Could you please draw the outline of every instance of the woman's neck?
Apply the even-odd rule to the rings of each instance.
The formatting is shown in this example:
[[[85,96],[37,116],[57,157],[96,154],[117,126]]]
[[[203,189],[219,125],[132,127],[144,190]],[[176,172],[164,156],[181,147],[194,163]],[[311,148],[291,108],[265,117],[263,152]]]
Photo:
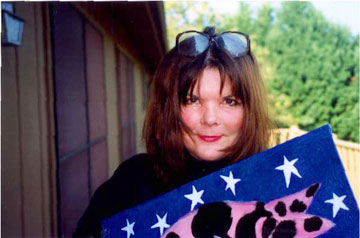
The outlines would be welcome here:
[[[211,173],[224,167],[225,167],[230,164],[230,161],[228,157],[223,158],[215,161],[210,161],[198,159],[190,155],[190,153],[186,152],[187,166],[187,171],[189,171],[189,176],[193,179],[199,178]]]

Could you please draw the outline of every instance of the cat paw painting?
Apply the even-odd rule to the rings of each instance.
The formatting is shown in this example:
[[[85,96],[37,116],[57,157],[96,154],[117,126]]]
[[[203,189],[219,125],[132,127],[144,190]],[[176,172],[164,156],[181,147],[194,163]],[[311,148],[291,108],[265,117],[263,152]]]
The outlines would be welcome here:
[[[330,127],[326,125],[307,134],[289,141],[217,171],[205,177],[193,181],[154,199],[119,213],[102,221],[103,237],[116,237],[133,238],[137,237],[186,238],[212,238],[216,237],[227,238],[308,238],[313,237],[332,238],[355,238],[359,236],[359,211],[356,201],[345,174],[344,169],[333,141]]]

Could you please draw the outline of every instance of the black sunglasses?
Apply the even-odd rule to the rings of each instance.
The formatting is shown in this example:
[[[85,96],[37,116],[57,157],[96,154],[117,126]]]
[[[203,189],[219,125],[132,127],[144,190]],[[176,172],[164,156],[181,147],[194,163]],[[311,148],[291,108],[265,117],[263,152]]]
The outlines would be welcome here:
[[[241,32],[233,31],[227,31],[219,34],[215,34],[211,35],[205,33],[191,30],[193,31],[186,31],[177,35],[176,40],[176,47],[178,52],[184,56],[195,57],[201,54],[207,50],[212,43],[216,44],[217,47],[222,48],[226,50],[235,58],[241,57],[250,52],[250,38],[248,35]]]

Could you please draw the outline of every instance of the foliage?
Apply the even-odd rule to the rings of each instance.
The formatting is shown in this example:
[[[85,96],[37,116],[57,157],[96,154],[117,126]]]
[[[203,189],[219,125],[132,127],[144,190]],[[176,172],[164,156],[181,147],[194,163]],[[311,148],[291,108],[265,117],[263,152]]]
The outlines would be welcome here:
[[[251,33],[252,25],[251,13],[252,14],[250,7],[245,3],[240,1],[238,8],[238,12],[233,16],[229,15],[224,16],[224,24],[220,29],[221,31],[225,31],[234,30],[243,32],[249,34]]]
[[[209,6],[209,2],[165,2],[168,36],[169,40],[174,41],[176,34],[182,31],[192,29],[202,30],[206,25],[215,25],[219,32],[227,30],[235,30],[245,32],[251,36],[251,49],[256,56],[269,92],[270,112],[277,124],[282,127],[288,127],[295,124],[302,129],[311,130],[326,123],[330,123],[337,138],[359,142],[359,36],[353,36],[345,27],[331,23],[319,12],[314,8],[311,2],[284,2],[275,11],[269,3],[264,3],[254,18],[248,3],[240,2],[237,13],[233,15],[221,15]]]
[[[208,2],[177,1],[164,1],[166,15],[167,33],[168,44],[169,48],[174,47],[175,43],[176,35],[182,32],[189,30],[193,30],[202,31],[204,27],[209,26],[217,25],[215,19],[215,11],[210,7]]]
[[[354,52],[358,52],[355,38],[343,27],[330,23],[308,2],[284,2],[276,15],[277,19],[271,31],[265,44],[271,53],[268,59],[275,64],[276,75],[268,82],[271,89],[271,93],[280,97],[287,97],[291,106],[285,110],[293,116],[301,129],[310,130],[330,122],[335,133],[342,139],[358,141],[359,122],[358,107],[358,77],[355,73],[358,61]]]

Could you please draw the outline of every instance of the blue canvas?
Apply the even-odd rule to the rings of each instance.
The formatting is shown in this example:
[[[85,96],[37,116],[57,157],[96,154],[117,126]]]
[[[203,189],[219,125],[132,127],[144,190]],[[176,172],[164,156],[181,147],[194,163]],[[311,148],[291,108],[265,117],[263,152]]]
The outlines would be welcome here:
[[[331,237],[336,238],[359,237],[359,210],[334,143],[332,137],[330,126],[326,125],[307,134],[284,143],[215,172],[207,176],[191,182],[163,195],[132,208],[119,213],[107,219],[102,222],[104,237],[149,237],[232,237]],[[281,232],[285,232],[287,236],[281,236]]]

